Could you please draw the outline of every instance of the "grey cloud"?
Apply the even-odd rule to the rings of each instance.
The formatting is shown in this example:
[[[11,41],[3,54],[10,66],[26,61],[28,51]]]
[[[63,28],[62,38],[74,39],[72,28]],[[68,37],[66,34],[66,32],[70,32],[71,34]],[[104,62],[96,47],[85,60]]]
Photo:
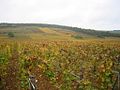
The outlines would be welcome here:
[[[48,23],[61,24],[65,25],[76,26],[85,28],[102,29],[120,29],[120,4],[120,0],[0,0],[0,22],[24,22],[43,23]]]

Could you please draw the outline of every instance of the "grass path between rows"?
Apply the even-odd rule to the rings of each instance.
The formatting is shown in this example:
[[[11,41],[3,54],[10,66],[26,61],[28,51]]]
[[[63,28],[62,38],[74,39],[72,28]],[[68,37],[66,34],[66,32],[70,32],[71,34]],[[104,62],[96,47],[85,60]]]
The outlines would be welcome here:
[[[12,54],[12,56],[9,61],[7,69],[7,75],[5,79],[5,90],[20,90],[20,87],[18,75],[19,70],[18,57],[19,56],[17,50],[14,50]]]

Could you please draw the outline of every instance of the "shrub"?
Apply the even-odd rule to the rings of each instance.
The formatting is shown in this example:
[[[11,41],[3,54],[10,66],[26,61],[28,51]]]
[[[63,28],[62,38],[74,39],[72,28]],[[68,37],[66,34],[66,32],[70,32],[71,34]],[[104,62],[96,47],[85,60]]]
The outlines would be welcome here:
[[[76,39],[83,39],[83,37],[79,35],[73,35],[72,37]]]
[[[9,32],[8,35],[10,37],[15,37],[15,36],[13,32]]]

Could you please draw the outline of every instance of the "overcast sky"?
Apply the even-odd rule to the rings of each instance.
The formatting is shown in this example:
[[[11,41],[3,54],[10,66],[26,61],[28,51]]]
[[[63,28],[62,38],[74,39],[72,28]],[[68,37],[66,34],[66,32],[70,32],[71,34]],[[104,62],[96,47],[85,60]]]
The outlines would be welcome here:
[[[100,29],[104,30],[111,29],[109,30],[116,29],[120,29],[120,0],[0,0],[0,22],[25,23],[44,23],[55,24],[64,25],[75,26],[83,28],[88,28],[102,30]]]

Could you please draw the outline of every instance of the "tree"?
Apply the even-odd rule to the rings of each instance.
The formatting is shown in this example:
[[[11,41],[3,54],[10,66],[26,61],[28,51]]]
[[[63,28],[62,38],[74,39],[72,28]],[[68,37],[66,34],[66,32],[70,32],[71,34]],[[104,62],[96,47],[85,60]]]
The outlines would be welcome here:
[[[13,32],[9,32],[8,35],[10,37],[15,37],[15,36]]]

